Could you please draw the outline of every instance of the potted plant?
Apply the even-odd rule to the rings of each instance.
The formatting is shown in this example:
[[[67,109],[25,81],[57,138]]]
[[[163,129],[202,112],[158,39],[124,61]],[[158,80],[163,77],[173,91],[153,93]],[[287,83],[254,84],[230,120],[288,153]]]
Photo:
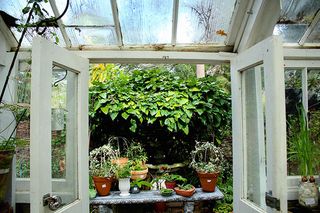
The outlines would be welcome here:
[[[161,176],[161,179],[165,180],[165,184],[167,189],[174,189],[178,181],[183,183],[187,181],[187,179],[182,177],[182,176],[176,174],[172,174],[166,173],[165,174]]]
[[[130,171],[131,171],[129,163],[128,163],[124,165],[118,165],[116,171],[116,177],[118,178],[119,184],[120,196],[127,196],[131,194],[129,192],[130,188],[130,175],[131,175]]]
[[[223,169],[224,160],[221,149],[210,142],[200,142],[196,141],[195,149],[191,152],[191,156],[192,160],[189,166],[193,168],[197,171],[201,186],[203,191],[208,192],[214,192],[219,174]]]
[[[142,187],[152,188],[152,184],[151,183],[140,178],[138,178],[136,179],[130,183],[130,192],[134,194],[139,193]]]
[[[128,157],[126,156],[126,152],[128,148],[128,140],[124,137],[120,137],[112,136],[108,138],[108,143],[115,151],[116,149],[119,154],[118,157],[112,160],[112,164],[116,164],[117,165],[122,166],[128,163]]]
[[[317,158],[318,152],[313,141],[311,140],[310,135],[310,130],[308,126],[306,114],[302,106],[298,110],[298,127],[295,129],[293,124],[289,124],[291,128],[295,130],[292,135],[288,140],[289,146],[288,151],[289,159],[296,161],[298,164],[298,168],[301,175],[301,181],[299,187],[299,203],[304,206],[309,207],[314,207],[318,205],[318,189],[317,185],[313,176],[315,173],[315,169],[318,164]]]
[[[94,182],[94,184],[98,194],[101,196],[105,196],[109,194],[111,188],[113,177],[115,173],[116,167],[113,163],[112,165],[112,160],[117,158],[119,155],[118,151],[113,149],[109,144],[108,144],[97,148],[91,151],[89,157],[89,169],[90,175],[91,175]]]
[[[147,177],[148,169],[148,168],[145,164],[148,158],[147,159],[147,154],[145,150],[141,145],[140,143],[134,142],[135,143],[131,143],[127,150],[127,156],[130,162],[131,166],[131,179],[134,180],[139,179],[137,178],[144,179]]]
[[[189,184],[185,184],[179,185],[178,183],[178,186],[174,188],[174,189],[176,193],[176,194],[186,197],[190,197],[194,194],[195,190],[195,187],[193,185]]]
[[[171,196],[173,194],[174,190],[172,189],[161,189],[160,192],[161,195],[164,196]]]
[[[3,200],[4,202],[5,197],[8,187],[8,182],[10,179],[11,178],[10,173],[12,162],[13,157],[15,152],[15,139],[11,139],[7,140],[4,140],[0,142],[0,204]]]

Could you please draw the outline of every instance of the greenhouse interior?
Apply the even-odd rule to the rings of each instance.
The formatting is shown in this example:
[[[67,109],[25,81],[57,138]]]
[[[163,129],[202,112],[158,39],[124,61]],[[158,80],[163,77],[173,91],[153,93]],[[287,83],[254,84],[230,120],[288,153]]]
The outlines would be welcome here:
[[[319,212],[320,130],[320,0],[61,0],[0,0],[0,212],[4,213],[135,212],[205,212],[224,213]]]

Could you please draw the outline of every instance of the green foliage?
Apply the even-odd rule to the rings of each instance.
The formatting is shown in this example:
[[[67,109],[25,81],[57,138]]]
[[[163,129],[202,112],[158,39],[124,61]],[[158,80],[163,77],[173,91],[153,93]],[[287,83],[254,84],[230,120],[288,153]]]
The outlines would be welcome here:
[[[213,210],[213,212],[218,213],[229,213],[233,211],[233,181],[232,174],[230,174],[227,178],[225,182],[223,184],[221,176],[219,178],[219,188],[222,193],[223,193],[225,199],[217,201]]]
[[[127,178],[131,176],[131,172],[130,174],[131,171],[130,164],[127,163],[127,164],[119,166],[118,164],[116,171],[116,173],[115,174],[118,179],[125,178]]]
[[[146,162],[148,158],[147,159],[147,154],[145,150],[140,143],[134,142],[135,143],[131,143],[127,149],[126,154],[129,160],[135,161],[138,165],[139,163],[140,162]]]
[[[165,174],[161,176],[161,180],[162,179],[169,182],[178,181],[182,182],[186,182],[188,180],[180,175],[174,174],[165,173]]]
[[[160,194],[163,196],[171,196],[172,195],[174,190],[172,189],[164,189],[166,188],[160,190]]]
[[[112,79],[110,78],[102,78],[102,82],[93,78],[91,82],[90,93],[91,106],[90,107],[90,114],[92,129],[95,130],[102,113],[113,121],[124,119],[129,123],[129,129],[133,132],[137,132],[140,126],[158,124],[171,132],[182,132],[188,135],[192,126],[193,122],[198,121],[211,132],[216,129],[227,124],[230,118],[230,95],[219,86],[212,77],[199,79],[193,78],[183,79],[166,70],[154,68],[149,70],[135,70],[126,74],[120,70],[114,71],[117,67],[113,67],[105,70],[105,72],[117,73]],[[97,67],[91,70],[97,72]],[[90,75],[95,76],[95,74]]]
[[[130,167],[132,171],[141,171],[146,169],[147,167],[141,162],[143,161],[135,160],[131,160],[130,162],[129,160]]]
[[[152,184],[150,182],[143,180],[139,178],[135,180],[130,183],[131,188],[132,187],[136,185],[140,188],[144,186],[147,187],[152,187]]]
[[[177,185],[179,189],[184,190],[189,190],[193,188],[193,185],[191,184],[180,184],[182,185],[179,184]]]
[[[224,158],[222,151],[219,147],[215,146],[213,142],[200,142],[196,141],[195,149],[191,152],[191,156],[192,160],[190,164],[190,167],[194,168],[196,171],[201,172],[208,173],[223,172]]]
[[[298,164],[300,175],[306,176],[315,174],[315,169],[318,163],[317,158],[318,154],[316,147],[314,143],[310,137],[310,132],[307,121],[308,122],[305,111],[304,111],[303,107],[299,107],[298,112],[299,113],[298,117],[299,127],[296,132],[292,133],[288,140],[289,145],[288,150],[288,160],[297,160]],[[290,127],[295,124],[288,124],[290,129],[295,129]]]

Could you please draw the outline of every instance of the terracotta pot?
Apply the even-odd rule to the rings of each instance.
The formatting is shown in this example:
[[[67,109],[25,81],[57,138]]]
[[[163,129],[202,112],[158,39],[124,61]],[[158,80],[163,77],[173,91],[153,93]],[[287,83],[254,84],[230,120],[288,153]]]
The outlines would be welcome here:
[[[128,162],[128,158],[123,157],[121,158],[115,159],[111,161],[112,164],[116,164],[120,166],[123,166],[127,164]]]
[[[165,181],[165,185],[167,189],[174,189],[176,186],[176,182],[174,181]]]
[[[188,190],[184,190],[179,188],[180,187],[175,187],[174,189],[176,193],[176,194],[186,197],[190,197],[194,194],[195,190],[195,189],[194,185],[193,188]]]
[[[98,177],[94,176],[93,179],[97,193],[101,196],[107,196],[110,192],[111,187],[112,183],[112,178],[110,177]]]
[[[219,172],[217,173],[206,173],[198,172],[198,178],[199,176],[201,186],[203,191],[208,192],[214,192],[215,190],[215,189],[219,174]]]
[[[14,153],[14,150],[1,150],[0,153],[0,203],[2,203],[3,202],[8,189],[9,189],[9,186],[12,176],[10,173],[12,162],[13,157]]]
[[[144,179],[147,177],[148,169],[147,167],[145,170],[137,171],[133,171],[129,172],[131,173],[131,179],[134,180],[139,179],[137,178]]]

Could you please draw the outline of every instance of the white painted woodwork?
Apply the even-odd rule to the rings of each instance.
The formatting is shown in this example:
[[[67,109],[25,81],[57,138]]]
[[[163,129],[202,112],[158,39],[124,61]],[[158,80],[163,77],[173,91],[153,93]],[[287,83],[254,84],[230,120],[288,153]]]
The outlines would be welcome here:
[[[214,53],[187,52],[156,51],[76,51],[74,52],[80,56],[90,59],[90,63],[177,63],[210,64],[214,64],[229,63],[230,59],[234,57],[237,54],[224,52]]]
[[[51,43],[44,39],[36,36],[33,40],[32,59],[31,108],[31,142],[30,146],[31,154],[30,200],[31,204],[31,212],[35,212],[39,213],[50,212],[47,207],[43,207],[42,196],[48,193],[52,193],[51,164],[51,85],[52,67],[54,64],[73,72],[77,73],[77,81],[78,89],[76,94],[77,104],[77,139],[78,147],[76,155],[77,155],[78,174],[75,174],[78,180],[78,199],[74,202],[54,212],[89,212],[88,189],[88,71],[89,65],[88,60],[80,57]]]
[[[244,51],[231,60],[232,100],[232,114],[233,146],[233,155],[234,163],[233,167],[234,181],[234,212],[278,212],[268,207],[264,210],[262,205],[259,207],[246,199],[246,172],[245,149],[246,143],[244,135],[247,133],[244,124],[243,111],[245,107],[243,101],[245,97],[241,97],[248,94],[243,93],[244,88],[242,84],[243,72],[247,72],[246,69],[262,64],[264,69],[265,103],[266,134],[267,174],[266,191],[272,191],[273,196],[280,199],[281,207],[281,212],[287,212],[287,184],[286,179],[287,175],[286,154],[286,139],[285,116],[285,107],[283,59],[282,42],[280,38],[276,36],[272,36]],[[258,124],[257,129],[251,129],[247,131],[260,131],[260,141],[262,136],[262,126]],[[256,114],[256,119],[261,119],[261,112]],[[261,160],[264,161],[262,153]],[[258,79],[252,82],[254,84]],[[262,191],[260,195],[262,200]]]
[[[251,10],[246,12],[250,14],[246,23],[245,28],[241,36],[241,40],[239,41],[239,45],[236,44],[237,49],[234,49],[234,52],[239,52],[243,51],[261,41],[272,35],[274,27],[277,21],[280,14],[280,0],[255,0]]]

